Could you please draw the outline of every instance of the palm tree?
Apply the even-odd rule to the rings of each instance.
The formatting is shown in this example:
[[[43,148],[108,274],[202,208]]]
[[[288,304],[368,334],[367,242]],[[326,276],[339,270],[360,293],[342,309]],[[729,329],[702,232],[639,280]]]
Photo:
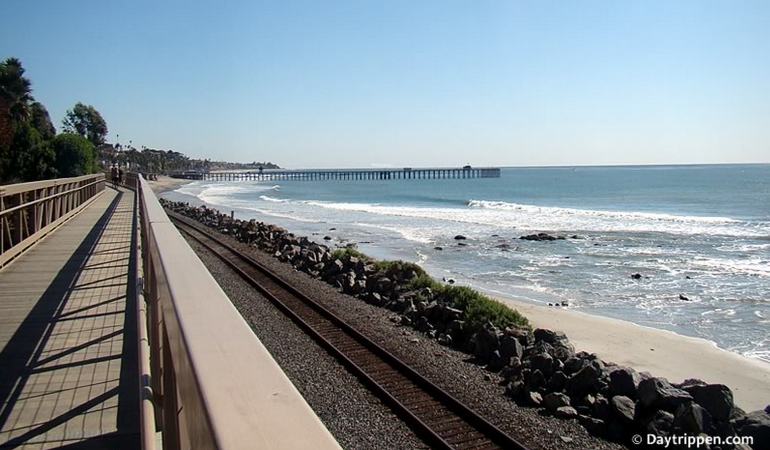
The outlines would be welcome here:
[[[9,58],[0,64],[0,148],[8,147],[13,137],[14,124],[28,119],[30,114],[30,105],[33,100],[30,81],[24,77],[24,69],[20,61],[16,58]]]

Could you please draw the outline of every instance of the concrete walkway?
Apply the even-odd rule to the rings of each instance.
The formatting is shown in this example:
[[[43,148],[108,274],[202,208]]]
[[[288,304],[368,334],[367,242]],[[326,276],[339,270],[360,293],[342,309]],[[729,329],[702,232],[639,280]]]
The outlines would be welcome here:
[[[127,190],[115,191],[108,188],[91,205],[0,272],[0,401],[0,448],[113,448],[139,448],[138,386],[136,356],[135,287],[131,285],[129,275],[137,265],[133,254],[134,194]]]

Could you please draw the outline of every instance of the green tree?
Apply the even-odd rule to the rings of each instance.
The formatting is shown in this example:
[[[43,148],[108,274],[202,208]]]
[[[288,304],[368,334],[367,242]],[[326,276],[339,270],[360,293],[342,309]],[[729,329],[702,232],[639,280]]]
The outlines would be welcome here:
[[[67,111],[63,124],[63,130],[68,133],[76,133],[86,138],[95,146],[104,143],[108,130],[106,122],[101,115],[93,106],[78,102],[73,109]]]
[[[96,154],[94,145],[87,139],[78,134],[70,133],[63,133],[56,136],[51,143],[55,154],[56,168],[58,172],[58,176],[65,177],[79,176],[95,172],[96,168]]]
[[[57,173],[55,166],[55,155],[50,140],[44,139],[38,131],[28,122],[23,122],[17,125],[12,147],[14,155],[14,173],[22,180],[29,181],[52,178],[56,177]]]
[[[56,135],[56,130],[51,120],[48,112],[44,105],[39,102],[33,102],[30,107],[30,120],[31,124],[40,134],[43,139],[48,140],[52,139]]]
[[[10,153],[11,147],[16,131],[16,125],[29,117],[29,105],[32,100],[31,89],[31,83],[24,75],[25,71],[20,61],[15,58],[8,58],[0,64],[0,179],[9,179],[12,173],[13,159]]]

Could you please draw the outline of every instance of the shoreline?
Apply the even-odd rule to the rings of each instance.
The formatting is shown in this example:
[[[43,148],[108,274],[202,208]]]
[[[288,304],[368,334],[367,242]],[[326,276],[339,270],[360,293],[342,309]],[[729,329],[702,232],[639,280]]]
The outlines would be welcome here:
[[[166,192],[173,191],[184,185],[188,184],[192,182],[192,180],[174,178],[162,175],[158,175],[157,180],[151,181],[147,180],[156,196]]]
[[[639,325],[632,322],[567,309],[543,306],[520,299],[491,294],[472,284],[468,285],[517,310],[527,317],[534,327],[541,327],[565,332],[578,351],[587,351],[599,355],[602,359],[667,378],[674,384],[689,378],[700,378],[707,382],[724,384],[732,389],[736,405],[748,411],[766,408],[770,395],[770,364],[719,348],[714,342],[669,331]],[[151,183],[156,194],[172,191],[191,181],[162,177]],[[210,204],[194,197],[198,203],[219,210],[226,207]],[[263,222],[271,223],[270,217],[264,217]]]
[[[655,376],[664,377],[674,384],[689,378],[699,378],[709,383],[724,384],[731,388],[736,405],[748,411],[766,408],[770,395],[770,364],[719,348],[715,343],[704,339],[686,336],[670,331],[653,328],[621,320],[562,308],[541,306],[521,300],[496,295],[495,299],[514,308],[527,317],[533,326],[562,331],[567,335],[578,351],[582,350],[596,353],[600,358],[641,371],[647,371]]]

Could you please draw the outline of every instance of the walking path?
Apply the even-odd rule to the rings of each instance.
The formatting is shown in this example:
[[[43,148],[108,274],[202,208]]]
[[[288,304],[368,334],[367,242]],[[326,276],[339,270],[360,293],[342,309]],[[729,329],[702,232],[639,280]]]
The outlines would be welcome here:
[[[11,448],[37,449],[48,448],[138,448],[139,416],[135,310],[135,290],[130,276],[136,265],[134,254],[134,193],[128,190],[117,191],[107,188],[94,202],[55,232],[44,239],[0,272],[0,401],[0,449]]]

